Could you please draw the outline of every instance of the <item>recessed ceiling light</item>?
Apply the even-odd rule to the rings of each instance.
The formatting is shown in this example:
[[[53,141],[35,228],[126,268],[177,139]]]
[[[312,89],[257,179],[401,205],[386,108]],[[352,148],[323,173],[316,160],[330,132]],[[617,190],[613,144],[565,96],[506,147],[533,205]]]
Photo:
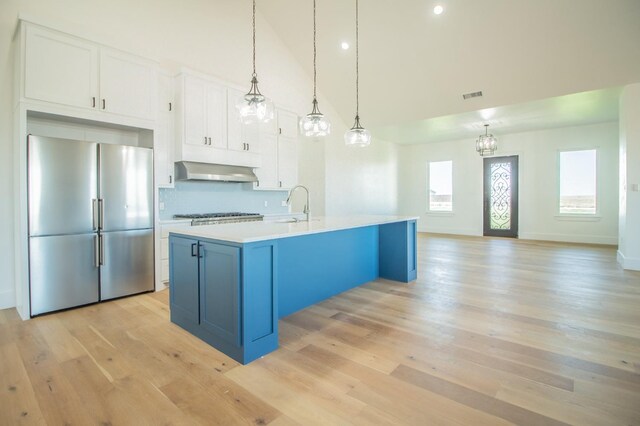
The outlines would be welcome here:
[[[441,5],[436,5],[433,10],[434,14],[439,15],[443,13],[444,11],[444,7]]]
[[[348,50],[350,46],[348,42],[342,42],[341,44],[341,48],[344,50]]]

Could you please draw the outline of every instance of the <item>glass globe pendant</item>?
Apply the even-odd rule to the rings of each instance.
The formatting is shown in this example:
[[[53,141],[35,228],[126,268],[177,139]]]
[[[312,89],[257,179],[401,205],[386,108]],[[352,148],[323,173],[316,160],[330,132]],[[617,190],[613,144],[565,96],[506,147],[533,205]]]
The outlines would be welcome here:
[[[346,146],[363,147],[370,145],[371,141],[371,133],[363,127],[360,122],[359,111],[359,39],[358,35],[359,31],[358,6],[358,0],[356,0],[356,76],[356,114],[354,124],[351,129],[346,132],[344,136]]]
[[[317,83],[317,74],[316,59],[317,55],[316,42],[316,0],[313,0],[313,57],[314,83],[314,92],[312,104],[313,104],[312,111],[304,117],[301,118],[299,124],[301,134],[306,137],[314,139],[320,139],[329,135],[331,131],[331,122],[320,112],[316,95]]]
[[[366,129],[362,127],[359,120],[359,116],[356,116],[354,124],[352,128],[344,134],[345,144],[348,146],[365,147],[371,144],[371,133]]]
[[[313,103],[313,107],[312,112],[308,114],[300,120],[299,125],[301,134],[306,137],[316,139],[322,138],[328,136],[331,131],[331,122],[319,111],[317,99],[314,96]]]
[[[256,31],[255,27],[256,9],[256,1],[253,0],[253,18],[252,22],[253,32],[253,71],[250,91],[237,101],[236,105],[240,122],[244,124],[264,123],[273,119],[275,115],[275,109],[272,101],[268,98],[261,94],[258,85],[256,70]]]

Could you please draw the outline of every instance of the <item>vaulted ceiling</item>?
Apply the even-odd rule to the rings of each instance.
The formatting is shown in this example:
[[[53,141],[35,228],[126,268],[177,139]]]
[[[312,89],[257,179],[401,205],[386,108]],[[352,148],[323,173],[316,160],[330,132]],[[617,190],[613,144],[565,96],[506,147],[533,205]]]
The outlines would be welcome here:
[[[640,80],[640,0],[401,0],[360,0],[360,113],[364,125],[394,142],[414,143],[437,136],[428,120],[486,109],[519,104],[582,92],[615,87]],[[333,106],[346,123],[351,124],[355,110],[355,0],[317,0],[318,26],[318,90]],[[259,10],[308,73],[312,74],[312,0],[258,0]],[[588,99],[603,99],[598,109],[604,115],[592,114],[596,122],[612,116],[609,108],[615,88]],[[482,90],[483,97],[464,101],[461,94]],[[432,8],[441,3],[446,11],[441,15],[435,15]],[[341,41],[350,42],[351,48],[345,51],[340,48]],[[574,102],[578,113],[583,107]]]

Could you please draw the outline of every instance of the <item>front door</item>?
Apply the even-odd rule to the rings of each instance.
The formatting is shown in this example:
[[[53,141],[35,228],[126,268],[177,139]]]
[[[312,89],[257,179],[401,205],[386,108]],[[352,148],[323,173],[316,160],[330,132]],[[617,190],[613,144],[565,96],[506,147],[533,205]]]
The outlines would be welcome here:
[[[484,158],[484,236],[496,236],[517,238],[518,234],[518,156]]]

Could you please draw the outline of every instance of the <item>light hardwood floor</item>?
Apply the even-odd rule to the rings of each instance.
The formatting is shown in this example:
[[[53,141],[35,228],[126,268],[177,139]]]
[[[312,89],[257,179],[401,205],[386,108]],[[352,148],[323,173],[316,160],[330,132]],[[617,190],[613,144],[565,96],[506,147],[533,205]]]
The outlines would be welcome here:
[[[169,322],[168,291],[143,295],[20,322],[14,310],[0,311],[0,424],[151,425],[171,424],[374,425],[499,425],[503,424],[542,425],[640,425],[640,274],[621,270],[615,260],[615,248],[606,247],[421,234],[419,238],[419,279],[410,285],[375,281],[280,320],[280,349],[244,367]]]

